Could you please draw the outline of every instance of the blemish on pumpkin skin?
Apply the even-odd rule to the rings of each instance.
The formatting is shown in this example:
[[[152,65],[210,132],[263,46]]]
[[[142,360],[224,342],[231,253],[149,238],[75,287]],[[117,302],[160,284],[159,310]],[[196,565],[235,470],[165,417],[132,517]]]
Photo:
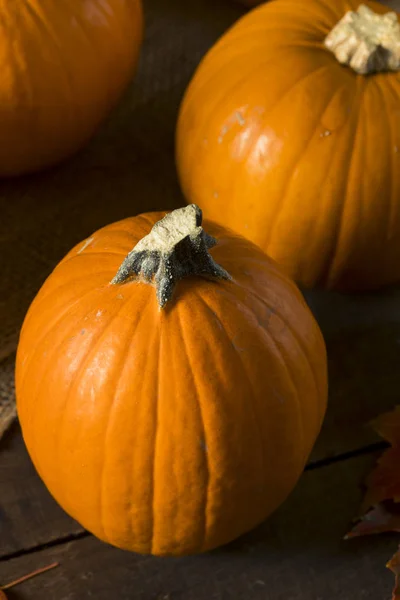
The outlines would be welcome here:
[[[80,332],[81,335],[84,335],[86,332],[85,328],[84,330],[83,328]]]
[[[236,342],[235,341],[239,334],[236,334],[232,340],[231,341],[232,345],[236,351],[240,352],[244,352],[248,349],[243,347],[242,347]]]
[[[206,452],[208,452],[208,448],[207,445],[203,439],[201,442],[200,440],[200,445],[202,449]]]
[[[218,143],[221,144],[224,138],[224,137],[228,131],[228,127],[225,125],[224,125],[221,130],[221,131],[220,135],[218,139]]]
[[[321,138],[330,136],[333,133],[329,130],[326,130],[320,134],[320,136]]]
[[[103,313],[103,311],[99,309],[96,313],[96,318],[99,318]]]
[[[238,111],[235,115],[237,120],[239,124],[239,125],[243,126],[245,124],[245,120],[242,114]]]
[[[394,152],[397,153],[399,153],[399,147],[397,146],[394,147]]]
[[[248,109],[248,105],[241,107],[241,109],[232,114],[227,121],[220,130],[220,134],[218,138],[218,143],[221,144],[225,136],[232,127],[237,123],[241,126],[241,127],[245,125],[245,119],[242,113]]]
[[[82,247],[77,251],[77,255],[78,254],[82,253],[93,241],[94,239],[94,237],[90,237],[92,238],[87,239],[84,243]]]
[[[122,294],[118,294],[116,297],[117,299],[121,299],[122,300],[123,299],[123,295]]]

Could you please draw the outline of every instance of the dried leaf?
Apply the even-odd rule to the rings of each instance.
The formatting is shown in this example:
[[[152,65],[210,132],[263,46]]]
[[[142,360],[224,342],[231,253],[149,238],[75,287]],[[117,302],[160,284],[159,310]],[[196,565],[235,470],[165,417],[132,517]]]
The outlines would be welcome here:
[[[364,515],[350,532],[344,538],[348,539],[360,536],[389,532],[400,532],[400,504],[389,501],[379,504]]]
[[[361,509],[363,515],[355,526],[345,537],[347,539],[359,536],[394,531],[400,532],[400,409],[398,405],[394,410],[379,417],[373,424],[378,433],[391,444],[390,448],[383,453],[374,469],[367,479],[366,483],[367,491]]]
[[[400,503],[400,405],[394,411],[384,414],[373,423],[373,426],[380,435],[391,444],[391,448],[384,452],[378,462],[376,467],[366,481],[367,487],[367,493],[363,505],[363,511],[384,501],[391,500]]]
[[[396,577],[395,582],[395,587],[393,591],[392,600],[400,600],[400,547],[397,552],[392,558],[387,565],[388,568],[392,570]]]

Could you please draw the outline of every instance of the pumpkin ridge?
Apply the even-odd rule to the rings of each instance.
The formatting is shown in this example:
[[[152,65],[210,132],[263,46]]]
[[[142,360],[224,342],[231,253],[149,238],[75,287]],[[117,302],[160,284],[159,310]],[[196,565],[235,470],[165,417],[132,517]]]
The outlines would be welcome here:
[[[203,551],[207,540],[208,526],[208,502],[210,490],[211,471],[209,462],[208,453],[204,451],[206,474],[206,480],[202,514],[204,515],[202,527],[203,532],[202,537],[199,541],[199,545],[200,551]],[[193,388],[196,402],[198,407],[199,419],[201,426],[201,432],[203,436],[205,445],[207,446],[206,428],[204,422],[203,410],[199,394],[197,388],[195,373],[196,369],[192,368],[192,362],[190,358],[190,353],[186,352],[186,358],[193,383]],[[178,303],[176,312],[177,316],[177,327],[184,347],[187,347],[186,337],[184,333],[184,328],[182,325],[180,305]]]
[[[259,440],[260,452],[259,457],[261,465],[261,470],[263,474],[262,478],[264,482],[263,491],[264,492],[268,472],[266,466],[267,463],[266,458],[266,449],[263,441],[264,437],[261,428],[256,405],[257,403],[255,399],[256,395],[254,391],[254,387],[251,379],[248,374],[247,369],[235,347],[233,341],[216,311],[212,308],[200,293],[196,294],[201,300],[208,311],[212,313],[213,317],[217,320],[224,335],[229,344],[231,355],[236,358],[236,362],[239,366],[241,371],[244,375],[248,383],[251,394],[251,399],[250,403],[255,424],[254,428],[257,432]],[[231,299],[235,302],[235,299]]]
[[[81,252],[77,252],[77,253],[67,258],[62,264],[64,265],[68,263],[74,259],[86,257],[90,257],[100,255],[100,256],[105,255],[114,255],[119,256],[124,255],[125,251],[121,249],[120,251],[110,250],[98,250],[94,249],[94,251],[90,251],[89,245],[85,250]]]
[[[303,421],[301,402],[297,392],[297,389],[292,374],[286,364],[280,346],[267,328],[261,328],[261,327],[258,321],[258,317],[256,314],[257,324],[261,332],[263,332],[275,349],[278,362],[286,373],[293,393],[293,397],[298,408],[297,413],[299,426],[298,431],[299,429],[303,458],[305,453],[305,429]],[[243,304],[241,306],[241,310],[251,315],[249,308]],[[251,388],[252,390],[252,385],[246,369],[243,364],[243,366]],[[306,355],[304,356],[308,364],[308,359]],[[240,362],[243,363],[239,355]],[[260,421],[256,418],[257,423]],[[278,312],[274,314],[278,316]],[[285,325],[285,321],[282,320]],[[289,328],[290,331],[293,331]]]
[[[211,121],[214,114],[218,114],[218,108],[223,105],[228,97],[236,90],[246,86],[248,78],[251,78],[253,73],[265,68],[270,63],[277,59],[271,56],[270,58],[266,59],[259,63],[244,75],[230,84],[228,88],[225,87],[218,100],[203,118],[203,121]],[[320,65],[304,77],[303,73],[295,83],[291,83],[288,87],[272,104],[266,111],[270,115],[276,110],[284,99],[295,91],[298,85],[302,85],[310,78],[321,71],[329,68],[329,65]],[[203,139],[202,127],[201,123],[197,123],[198,133],[197,137],[191,146],[193,154],[197,148],[201,146],[201,139]],[[230,172],[231,189],[233,187],[233,183],[235,175],[240,176],[235,164],[231,163],[229,172]],[[251,158],[253,148],[249,147],[247,150],[247,158],[242,157],[246,165]],[[191,162],[191,154],[186,149],[186,157],[185,162]],[[216,74],[216,78],[220,78],[221,68]],[[191,182],[183,183],[185,189],[186,185],[191,186]],[[264,120],[260,119],[260,127],[264,128],[262,124]],[[200,90],[196,90],[197,96]]]
[[[133,333],[132,337],[130,341],[133,348],[134,342],[136,336],[139,331],[139,327],[142,321],[142,317],[146,310],[141,309],[139,318],[136,323],[135,329]],[[130,517],[129,522],[130,530],[132,533],[132,539],[133,537],[133,517],[132,512],[133,514],[132,506],[133,502],[134,494],[131,494],[132,499],[130,503]],[[134,470],[134,452],[132,452],[131,468],[130,471],[132,474]],[[130,485],[130,491],[132,488],[133,476]],[[124,369],[121,375],[122,380],[124,373]],[[153,513],[151,510],[151,518],[153,518]],[[143,385],[143,379],[142,377],[141,385]],[[147,299],[144,304],[146,307]],[[140,395],[138,390],[138,396]],[[125,363],[128,364],[128,361]],[[126,359],[127,361],[127,356]]]
[[[383,113],[386,117],[387,133],[389,141],[389,146],[392,151],[389,154],[389,161],[387,161],[389,172],[387,180],[390,192],[388,195],[388,219],[385,240],[391,240],[393,231],[395,229],[396,219],[395,221],[396,213],[396,205],[394,195],[394,175],[395,169],[393,163],[393,158],[395,155],[393,149],[395,145],[392,133],[392,127],[390,121],[390,112],[387,108],[387,103],[384,92],[375,77],[371,80],[375,86],[381,98],[383,109]]]
[[[126,359],[126,351],[133,343],[134,336],[137,331],[142,318],[147,301],[147,299],[145,299],[140,310],[138,312],[138,319],[130,324],[129,330],[125,332],[126,338],[126,343],[120,357],[120,366],[118,379],[114,389],[114,395],[108,410],[108,420],[104,436],[103,449],[102,471],[99,478],[100,483],[99,490],[99,498],[98,502],[99,506],[99,516],[100,524],[105,536],[108,541],[111,537],[106,534],[106,528],[105,524],[103,507],[104,501],[104,491],[106,486],[104,484],[105,475],[107,470],[106,457],[106,452],[107,444],[110,432],[112,417],[112,413],[115,408],[116,400],[118,396],[118,389],[124,374],[125,368],[129,367],[129,363]],[[132,305],[136,302],[136,298],[131,298]],[[130,305],[129,300],[126,305]]]
[[[309,367],[317,394],[319,398],[321,394],[318,379],[315,373],[314,367],[310,358],[308,352],[306,352],[298,334],[285,318],[276,310],[272,306],[268,304],[257,294],[253,291],[249,289],[245,288],[239,283],[236,280],[235,283],[245,291],[249,293],[255,300],[262,304],[270,311],[277,316],[292,335],[297,344],[306,360]],[[322,421],[324,411],[323,409],[320,418],[321,423]]]
[[[295,378],[289,367],[286,363],[286,357],[282,348],[282,345],[274,338],[267,328],[266,332],[277,352],[280,359],[280,362],[290,382],[290,385],[297,408],[300,438],[300,444],[302,448],[302,465],[304,466],[306,462],[308,454],[308,449],[305,442],[306,438],[306,429],[304,423],[302,402],[299,396],[295,382]],[[309,359],[305,356],[307,364]]]
[[[124,303],[119,308],[110,318],[93,340],[89,351],[82,359],[66,391],[64,396],[62,409],[59,411],[61,416],[60,417],[57,424],[57,428],[60,433],[57,440],[55,452],[57,454],[59,465],[63,462],[60,458],[62,454],[60,450],[62,439],[62,434],[64,427],[63,425],[65,421],[67,409],[72,393],[76,384],[90,359],[96,354],[99,345],[103,337],[107,332],[107,331],[112,324],[119,316],[128,303]],[[73,324],[74,329],[77,324]]]
[[[327,104],[324,103],[309,137],[304,146],[300,145],[299,149],[292,162],[290,172],[287,177],[283,188],[280,195],[281,197],[281,201],[278,205],[278,209],[275,215],[271,220],[269,235],[265,238],[266,252],[269,256],[269,248],[273,242],[274,232],[275,231],[280,217],[285,211],[285,207],[287,198],[287,194],[293,179],[294,174],[297,166],[303,160],[303,156],[307,151],[312,143],[315,139],[316,132],[321,125],[321,119],[332,100],[332,96],[329,96]],[[313,75],[322,70],[326,70],[330,67],[326,65],[312,72],[307,78],[308,80]]]
[[[392,77],[385,77],[384,79],[385,85],[386,85],[391,88],[392,91],[395,96],[398,96],[400,93],[400,73],[399,75],[396,79]],[[379,83],[383,82],[383,77],[374,77],[374,80],[381,82]]]
[[[204,121],[210,121],[214,115],[219,113],[219,108],[226,102],[226,98],[231,96],[234,90],[238,89],[242,86],[246,87],[247,81],[258,71],[267,67],[272,62],[276,61],[276,56],[272,56],[256,63],[250,70],[247,66],[246,73],[238,77],[230,80],[229,85],[224,87],[218,97],[214,92],[212,100],[207,99],[208,112],[202,117],[202,121],[196,123],[196,128],[198,132],[191,146],[193,153],[201,144],[200,140],[204,137],[202,131],[204,125]],[[189,104],[190,96],[194,95],[198,97],[203,94],[202,88],[208,88],[213,79],[220,80],[222,71],[228,66],[231,59],[225,65],[221,65],[207,78],[202,77],[202,85],[198,87],[197,83],[200,73],[196,73],[192,82],[186,91],[181,105],[183,108],[178,117],[177,137],[179,137],[179,121],[187,118],[185,114],[185,106]],[[289,87],[272,106],[268,111],[273,110],[283,100],[285,96],[293,91],[297,85],[303,81],[303,74],[294,84],[292,83]],[[186,158],[185,162],[192,162],[191,154],[186,149]],[[202,62],[199,69],[202,69]],[[325,68],[325,65],[318,68]],[[307,75],[312,75],[313,72]],[[206,56],[203,61],[208,57]]]
[[[91,293],[97,292],[96,288],[95,290],[91,287],[86,293],[82,294],[77,298],[69,305],[67,309],[63,311],[61,315],[58,314],[56,319],[52,323],[49,329],[45,330],[45,333],[41,332],[42,334],[36,341],[36,348],[38,348],[40,344],[42,344],[48,335],[57,328],[67,313],[69,313],[72,307],[76,306],[80,301]],[[33,352],[28,362],[24,364],[24,369],[25,373],[20,383],[21,387],[24,385],[25,380],[28,369],[35,356]],[[29,322],[28,318],[25,323],[24,321],[23,327],[26,327]],[[37,307],[35,305],[35,310]],[[40,301],[38,304],[40,305]]]
[[[326,206],[329,208],[330,203],[332,203],[332,197],[327,194],[324,202],[320,203],[320,208],[316,215],[320,217],[315,219],[316,224],[315,225],[317,231],[323,231],[325,227],[320,227],[319,223],[323,218]],[[333,255],[335,248],[335,240],[334,238],[330,245],[329,251],[321,264],[320,273],[328,273],[330,266],[330,256]],[[332,145],[331,156],[335,156],[339,152],[338,147],[342,141],[341,133],[334,135],[331,141]],[[325,173],[325,179],[327,181],[332,172],[332,170],[335,166],[334,161],[330,160]],[[299,265],[299,274],[298,278],[302,279],[301,269]],[[346,88],[344,86],[338,89],[338,93]],[[312,279],[315,280],[315,274]],[[323,274],[320,278],[323,279]],[[328,111],[329,106],[328,104],[327,109]],[[332,98],[333,103],[334,98]]]
[[[320,116],[304,149],[301,151],[296,164],[300,164],[305,158],[300,154],[306,153],[313,141],[318,127],[322,125],[323,118],[329,107],[334,101],[337,96],[345,87],[344,85],[337,89],[333,96],[330,96],[326,105]],[[288,181],[286,182],[284,194],[282,196],[282,200],[278,207],[279,212],[277,217],[273,220],[271,218],[271,227],[274,229],[276,228],[276,219],[284,212],[285,204],[285,199],[287,196],[290,189],[290,185],[294,171],[293,167]],[[333,145],[337,145],[340,141],[340,135],[334,136]],[[319,210],[316,214],[322,218],[323,214],[323,208],[321,205]],[[301,270],[301,264],[298,265],[298,278],[302,279]],[[271,245],[271,238],[266,250],[267,254],[269,253]],[[330,172],[332,162],[331,160],[326,175]],[[317,218],[314,221],[314,226],[318,230],[316,224]],[[333,147],[330,154],[333,155],[335,151]],[[334,248],[332,244],[332,253]],[[273,222],[275,225],[272,225]]]
[[[356,155],[355,147],[359,132],[360,124],[367,121],[366,119],[362,120],[361,117],[364,111],[365,101],[365,82],[363,78],[359,78],[357,81],[359,89],[358,90],[358,94],[360,98],[358,111],[355,116],[355,124],[353,132],[350,137],[354,140],[350,147],[351,149],[350,160],[347,161],[346,173],[343,178],[346,182],[345,189],[342,198],[342,207],[339,216],[339,222],[336,229],[335,241],[332,247],[334,249],[330,260],[330,264],[327,279],[327,286],[329,290],[334,284],[337,277],[335,272],[338,259],[338,255],[342,233],[346,205],[349,195],[350,175],[355,161],[354,159]],[[355,106],[357,111],[357,103],[353,103],[353,110]]]
[[[334,196],[341,198],[341,205],[338,211],[338,222],[333,231],[332,240],[329,251],[325,256],[324,267],[320,270],[321,274],[319,278],[324,287],[329,288],[329,280],[331,276],[332,265],[339,243],[339,235],[338,231],[341,227],[346,199],[346,183],[350,170],[350,166],[354,141],[356,138],[356,128],[353,124],[353,131],[347,135],[353,140],[353,144],[348,144],[349,150],[346,154],[346,156],[343,180],[344,184],[340,186],[341,188],[341,193]],[[357,103],[353,103],[351,112],[348,116],[346,123],[354,117],[354,109]],[[363,121],[365,129],[367,127],[367,121],[365,118]],[[327,171],[327,177],[331,170],[331,164]],[[337,138],[335,143],[339,143],[339,138]]]
[[[276,101],[267,109],[268,115],[270,115],[279,107],[280,103],[284,101],[286,97],[294,92],[299,84],[303,84],[307,80],[321,71],[328,69],[328,65],[323,65],[318,67],[304,77],[302,75],[298,80],[282,93]],[[251,158],[254,148],[249,147],[247,155],[247,159],[243,159],[246,165]],[[291,174],[288,178],[285,183],[283,194],[284,195],[290,180],[293,174],[293,168]],[[270,240],[272,234],[270,230],[268,237],[266,236],[264,244],[267,244],[267,248],[266,252],[268,255],[268,239]],[[232,164],[231,169],[234,174],[239,174],[236,165]],[[276,217],[270,220],[270,226],[273,230],[273,224],[275,221]],[[273,58],[265,63],[273,62],[274,58]],[[279,213],[281,212],[281,208],[279,205],[278,208]],[[295,165],[298,161],[298,158],[294,160]],[[260,128],[263,132],[265,128],[264,126]],[[302,150],[299,150],[299,155],[301,154]]]
[[[160,373],[161,369],[162,345],[161,347],[162,337],[162,325],[158,328],[159,340],[158,346],[159,352],[159,357],[157,365],[157,383],[156,387],[157,389],[155,407],[155,432],[152,474],[152,496],[151,505],[152,509],[151,511],[152,531],[150,539],[150,551],[152,555],[154,552],[156,528],[155,518],[156,512],[155,508],[156,492],[155,494],[156,486],[156,476],[157,454],[157,449],[158,435],[160,426],[159,421],[159,406],[161,390],[161,377]],[[160,316],[161,320],[162,316]]]
[[[47,35],[48,39],[52,41],[52,45],[56,52],[59,60],[58,64],[65,76],[65,90],[67,90],[68,100],[69,100],[68,104],[71,120],[75,120],[78,121],[77,117],[76,104],[73,99],[71,76],[67,67],[67,62],[63,58],[63,54],[62,50],[57,42],[56,37],[53,32],[49,27],[45,19],[41,13],[39,13],[39,6],[36,2],[34,7],[30,2],[25,2],[26,9],[30,15],[32,20],[36,25],[37,29],[39,32],[39,39],[42,29]]]
[[[42,291],[35,301],[35,308],[51,297],[53,293],[57,296],[60,292],[60,290],[64,290],[64,288],[71,288],[71,283],[75,283],[81,281],[88,281],[88,276],[86,273],[84,276],[71,278],[71,280],[64,283],[62,285],[56,286],[53,285],[49,290],[42,289]],[[46,279],[43,285],[47,285],[46,284],[47,279],[57,272],[58,275],[58,265],[53,271]],[[105,271],[96,271],[96,275],[109,274],[109,270]],[[86,296],[86,292],[79,296],[76,300],[77,302]],[[99,287],[93,288],[92,286],[88,292],[93,291],[98,291]]]

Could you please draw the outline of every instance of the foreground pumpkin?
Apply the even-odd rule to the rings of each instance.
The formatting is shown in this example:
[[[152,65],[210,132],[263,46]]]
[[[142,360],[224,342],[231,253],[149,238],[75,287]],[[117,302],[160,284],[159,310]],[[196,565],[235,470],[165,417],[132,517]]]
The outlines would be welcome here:
[[[220,220],[257,243],[283,266],[288,273],[303,285],[349,290],[374,288],[400,280],[400,27],[397,16],[382,5],[367,1],[363,7],[356,0],[274,0],[250,12],[228,31],[203,60],[183,100],[177,131],[177,161],[182,187],[188,201],[198,203],[212,219]]]
[[[29,310],[22,329],[17,356],[16,381],[17,406],[24,439],[35,466],[54,497],[67,512],[98,537],[116,546],[141,553],[180,554],[200,552],[224,544],[260,523],[284,500],[299,478],[323,420],[327,391],[325,346],[319,329],[296,286],[253,244],[210,221],[201,226],[201,211],[194,205],[169,213],[150,213],[106,226],[71,250],[46,281]]]
[[[1,67],[0,90],[0,176],[16,175],[52,165],[76,151],[88,140],[119,98],[132,76],[137,60],[142,37],[142,12],[140,0],[23,0],[0,0],[0,61]]]

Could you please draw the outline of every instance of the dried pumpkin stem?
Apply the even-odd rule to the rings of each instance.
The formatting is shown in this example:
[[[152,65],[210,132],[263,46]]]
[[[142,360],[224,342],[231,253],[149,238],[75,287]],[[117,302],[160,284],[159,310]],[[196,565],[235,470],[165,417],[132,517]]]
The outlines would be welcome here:
[[[400,71],[400,25],[396,12],[388,12],[382,15],[376,13],[364,5],[360,5],[357,11],[349,11],[345,15],[326,37],[324,43],[327,49],[331,50],[340,63],[350,66],[356,73],[365,75],[388,71]]]
[[[110,284],[121,284],[133,278],[155,284],[157,297],[160,308],[164,307],[171,298],[175,286],[178,280],[194,275],[219,279],[230,280],[230,275],[219,265],[212,258],[208,250],[216,245],[217,241],[202,229],[202,210],[197,206],[193,204],[186,207],[174,210],[155,224],[149,234],[140,240],[127,256]]]

